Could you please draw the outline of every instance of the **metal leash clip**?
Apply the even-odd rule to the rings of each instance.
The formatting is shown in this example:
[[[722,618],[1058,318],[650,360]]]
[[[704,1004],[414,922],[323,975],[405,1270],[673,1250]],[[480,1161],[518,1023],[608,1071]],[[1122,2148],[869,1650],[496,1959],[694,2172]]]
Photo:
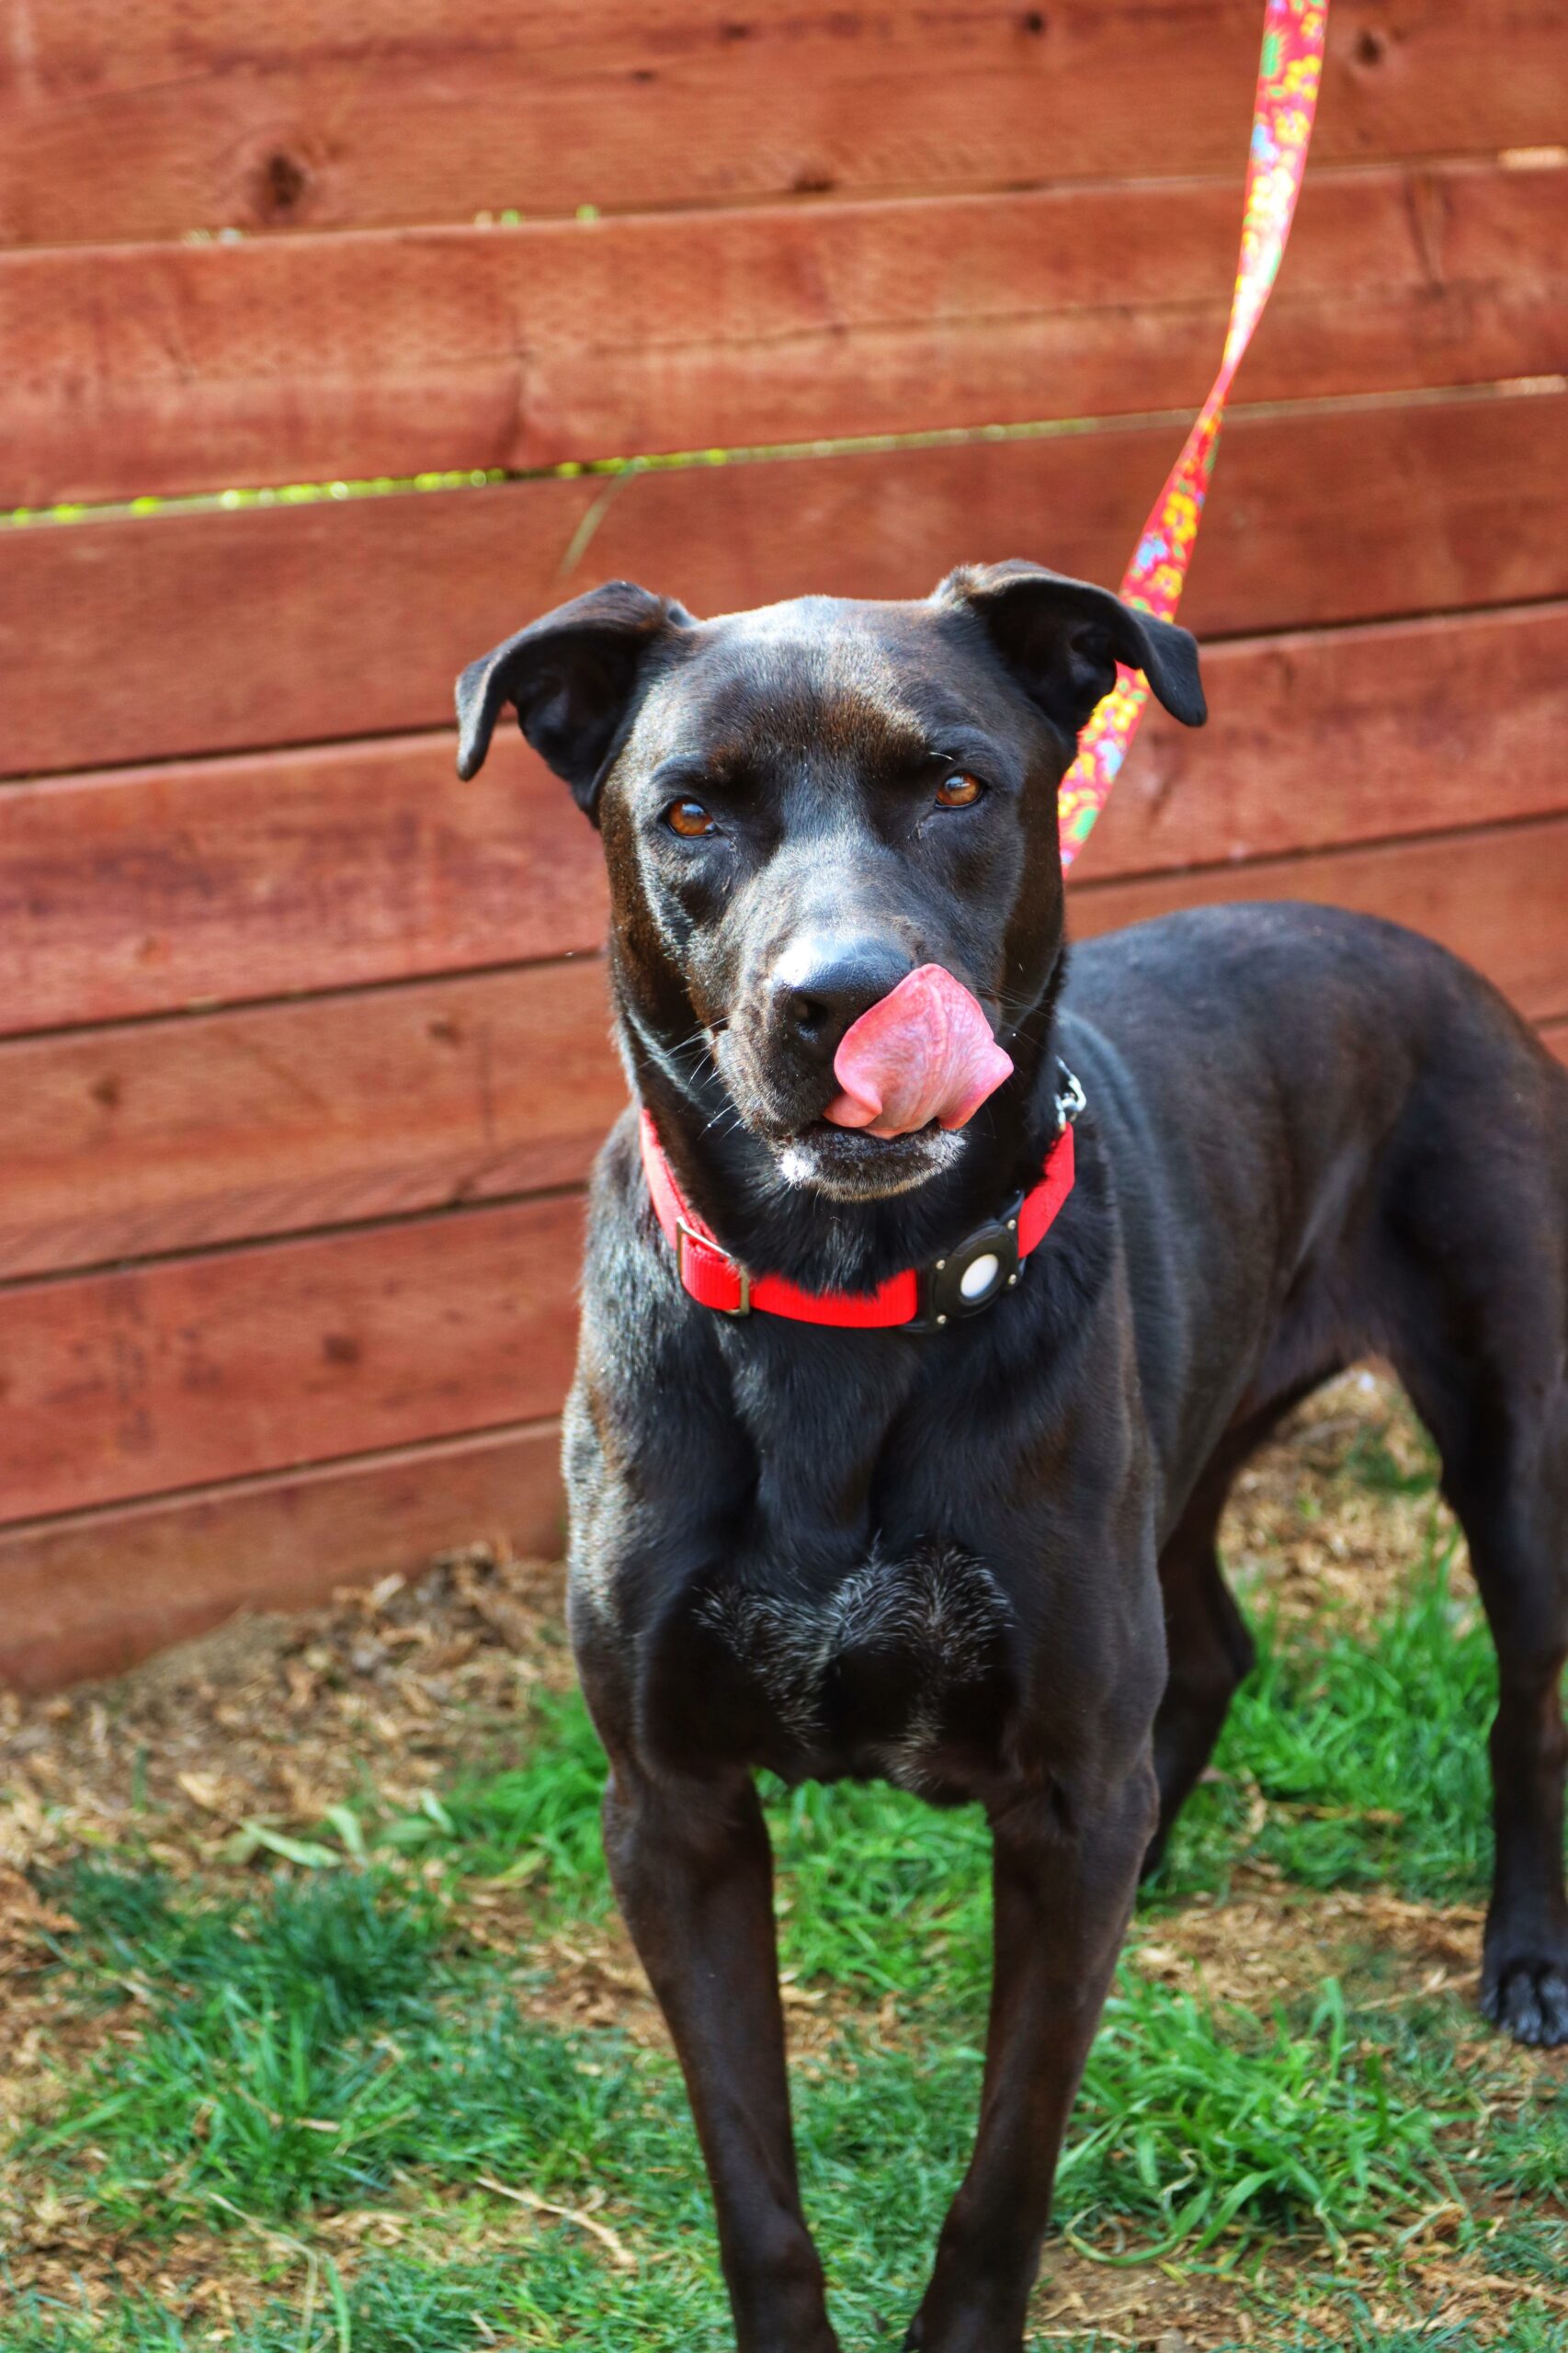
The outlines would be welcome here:
[[[1059,1133],[1074,1123],[1086,1106],[1086,1098],[1082,1084],[1059,1056],[1058,1067],[1065,1083],[1057,1092],[1054,1098]]]

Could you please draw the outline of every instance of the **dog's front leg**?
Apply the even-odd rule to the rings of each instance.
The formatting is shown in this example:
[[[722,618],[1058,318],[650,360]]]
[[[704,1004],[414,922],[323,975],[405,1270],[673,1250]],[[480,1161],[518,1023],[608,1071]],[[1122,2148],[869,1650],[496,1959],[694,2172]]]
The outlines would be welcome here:
[[[1114,1785],[1090,1792],[1067,1781],[1030,1782],[994,1813],[994,1977],[980,2122],[971,2162],[942,2229],[932,2279],[905,2345],[923,2353],[1021,2353],[1027,2308],[1047,2223],[1057,2154],[1127,1925],[1143,1852],[1157,1815],[1157,1790],[1147,1746],[1141,1758]]]
[[[778,1980],[770,1847],[760,1804],[749,1774],[731,1772],[721,1780],[657,1780],[618,1758],[605,1802],[606,1848],[617,1897],[677,2047],[710,2178],[740,2353],[837,2353],[826,2313],[822,2268],[801,2212],[789,2106],[783,2019]]]

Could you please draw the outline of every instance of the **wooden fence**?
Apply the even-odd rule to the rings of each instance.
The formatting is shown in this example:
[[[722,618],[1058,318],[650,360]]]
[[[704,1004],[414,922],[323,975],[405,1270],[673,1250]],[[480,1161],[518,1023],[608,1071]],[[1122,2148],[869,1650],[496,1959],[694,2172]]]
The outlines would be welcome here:
[[[259,14],[225,0],[0,0],[0,506],[86,506],[0,531],[0,1671],[34,1684],[113,1665],[247,1602],[293,1602],[481,1535],[546,1548],[558,1537],[554,1417],[569,1367],[581,1176],[619,1097],[595,953],[606,917],[595,836],[512,735],[469,788],[451,774],[450,683],[460,663],[563,595],[621,573],[712,611],[804,590],[921,595],[956,561],[1021,553],[1114,581],[1216,358],[1229,291],[1260,15],[1257,0],[971,0],[873,9],[796,0],[285,0]],[[1206,637],[1212,724],[1195,738],[1153,721],[1074,881],[1079,933],[1215,896],[1306,895],[1404,917],[1469,954],[1568,1051],[1568,11],[1552,0],[1335,0],[1328,74],[1297,238],[1240,388],[1184,616]],[[151,506],[225,487],[536,468],[712,446],[730,460],[357,494]]]

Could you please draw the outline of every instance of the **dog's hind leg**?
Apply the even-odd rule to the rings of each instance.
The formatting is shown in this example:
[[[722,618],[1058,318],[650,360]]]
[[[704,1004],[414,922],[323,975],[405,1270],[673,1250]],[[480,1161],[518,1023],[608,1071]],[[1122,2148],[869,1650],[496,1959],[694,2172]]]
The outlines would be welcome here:
[[[1544,1399],[1537,1381],[1452,1359],[1435,1363],[1429,1354],[1403,1369],[1413,1401],[1440,1448],[1443,1490],[1464,1530],[1498,1657],[1499,1696],[1490,1740],[1495,1847],[1493,1892],[1484,1936],[1481,2005],[1488,2017],[1524,2043],[1568,2042],[1568,1907],[1563,1881],[1563,1788],[1568,1749],[1560,1694],[1568,1645],[1568,1404],[1560,1376]]]
[[[1252,1666],[1255,1652],[1251,1634],[1224,1579],[1215,1540],[1236,1461],[1226,1449],[1210,1465],[1159,1558],[1170,1671],[1154,1729],[1154,1760],[1160,1803],[1158,1825],[1144,1859],[1145,1876],[1157,1868],[1177,1813],[1210,1759],[1235,1690]]]
[[[1144,1860],[1144,1876],[1157,1869],[1176,1815],[1210,1760],[1236,1688],[1252,1667],[1256,1648],[1242,1613],[1226,1583],[1217,1546],[1219,1526],[1234,1475],[1286,1413],[1327,1377],[1326,1370],[1291,1386],[1286,1392],[1233,1426],[1215,1449],[1159,1558],[1169,1667],[1154,1732],[1154,1761],[1160,1798],[1159,1824]]]
[[[1499,1699],[1490,1739],[1495,1846],[1493,1892],[1484,1935],[1482,2000],[1486,2014],[1523,2042],[1568,2042],[1568,1907],[1563,1886],[1563,1780],[1567,1752],[1560,1686],[1568,1646],[1568,1088],[1559,1069],[1491,997],[1454,998],[1431,1056],[1429,1075],[1388,1156],[1368,1290],[1379,1298],[1390,1355],[1441,1454],[1443,1491],[1461,1523],[1498,1656]]]

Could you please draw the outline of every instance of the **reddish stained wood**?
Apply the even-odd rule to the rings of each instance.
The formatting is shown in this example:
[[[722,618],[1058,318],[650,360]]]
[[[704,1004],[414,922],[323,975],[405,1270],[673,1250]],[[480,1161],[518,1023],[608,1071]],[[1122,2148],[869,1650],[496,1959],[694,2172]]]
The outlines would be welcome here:
[[[1196,406],[1217,364],[1234,267],[1238,198],[1230,177],[1219,182],[1094,187],[988,197],[744,210],[733,212],[190,244],[60,248],[0,256],[0,347],[8,352],[7,433],[0,464],[0,504],[29,505],[259,483],[478,467],[520,469],[635,451],[767,443]],[[1567,358],[1568,169],[1460,165],[1312,173],[1307,183],[1287,267],[1246,366],[1247,400],[1290,399],[1551,372]]]
[[[119,1671],[158,1648],[188,1639],[244,1608],[301,1608],[323,1603],[340,1586],[368,1583],[387,1573],[415,1574],[438,1553],[482,1540],[521,1555],[555,1556],[561,1549],[562,1513],[557,1424],[537,1422],[313,1468],[0,1531],[0,1682],[35,1690]]]
[[[14,1277],[518,1193],[581,1181],[626,1092],[611,1045],[603,967],[593,959],[290,1004],[17,1040],[0,1049],[0,1276]]]
[[[1234,642],[1213,646],[1203,659],[1210,717],[1203,731],[1186,730],[1153,705],[1106,812],[1073,871],[1074,882],[1415,834],[1568,809],[1568,603]]]
[[[552,1413],[564,1389],[573,1359],[582,1200],[575,1193],[148,1264],[126,1271],[63,1277],[0,1291],[0,1490],[8,1518],[28,1518],[489,1427]]]
[[[0,661],[9,685],[0,762],[10,774],[314,741],[446,723],[456,670],[523,620],[597,580],[619,574],[680,594],[698,611],[722,611],[808,590],[850,595],[925,595],[955,562],[1031,552],[1070,573],[1115,581],[1174,455],[1176,433],[1168,424],[930,449],[782,460],[259,510],[24,529],[7,536],[0,580]],[[1568,473],[1568,396],[1477,395],[1231,419],[1184,616],[1201,632],[1233,633],[1568,595],[1568,545],[1542,484]]]
[[[508,723],[479,779],[457,782],[450,735],[364,744],[324,754],[272,755],[87,775],[0,791],[0,1029],[38,1028],[182,1007],[195,1001],[265,996],[591,949],[603,938],[606,907],[602,857],[593,828]]]
[[[189,764],[41,783],[0,792],[0,1026],[17,1032],[174,1010],[194,998],[230,1001],[484,965],[596,946],[608,913],[599,842],[562,786],[533,760],[508,722],[479,779],[464,788],[453,780],[449,736]],[[1568,608],[1559,605],[1221,643],[1205,657],[1212,720],[1196,734],[1154,713],[1077,871],[1086,879],[1283,851],[1552,811],[1567,800],[1560,749],[1568,733]]]
[[[1134,0],[1063,0],[1045,10],[1020,10],[1012,0],[960,0],[940,9],[803,8],[794,0],[698,8],[677,0],[604,0],[574,8],[414,0],[370,33],[354,0],[289,0],[240,24],[225,0],[149,0],[131,12],[102,0],[56,0],[45,10],[12,0],[14,72],[0,101],[0,237],[21,244],[95,241],[109,221],[126,236],[162,237],[198,229],[328,227],[468,218],[480,208],[567,214],[585,201],[620,210],[837,189],[870,193],[1213,170],[1241,172],[1258,50],[1256,0],[1199,0],[1156,9]],[[1556,12],[1504,0],[1407,12],[1375,5],[1334,19],[1317,141],[1319,161],[1483,152],[1556,142],[1568,113],[1568,66]]]
[[[1560,1060],[1568,1065],[1568,1019],[1544,1023],[1540,1033],[1544,1043]]]
[[[1568,929],[1562,914],[1568,902],[1568,815],[1231,868],[1085,885],[1074,892],[1071,928],[1087,937],[1187,905],[1255,899],[1296,899],[1380,915],[1427,934],[1479,967],[1531,1018],[1545,1019],[1568,1010]]]

